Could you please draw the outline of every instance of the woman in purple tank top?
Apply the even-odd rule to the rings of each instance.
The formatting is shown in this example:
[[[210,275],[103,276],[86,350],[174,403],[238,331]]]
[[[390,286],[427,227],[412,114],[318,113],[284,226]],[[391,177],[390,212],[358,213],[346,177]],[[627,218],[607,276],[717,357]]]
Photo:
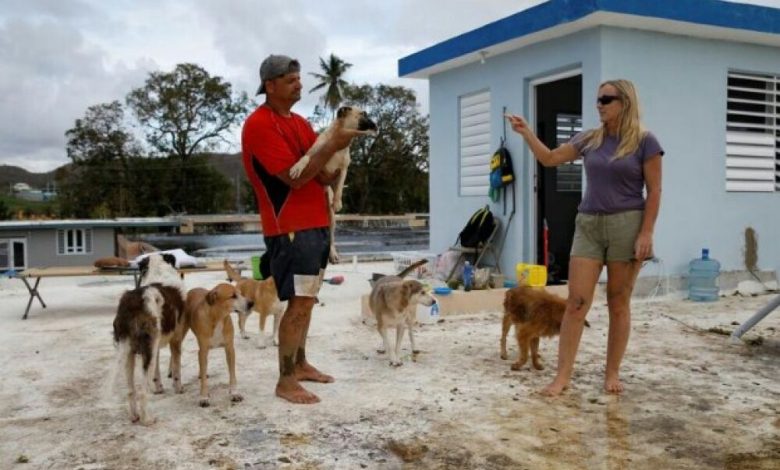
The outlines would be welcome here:
[[[544,395],[556,396],[568,387],[585,320],[593,299],[595,288],[603,266],[607,266],[607,294],[609,317],[609,328],[604,388],[606,392],[620,394],[623,390],[619,371],[630,333],[630,299],[637,276],[643,261],[653,257],[653,232],[660,205],[662,156],[664,152],[654,135],[640,125],[638,98],[633,84],[627,80],[609,80],[599,86],[596,102],[601,126],[575,135],[570,141],[552,150],[539,140],[523,118],[515,115],[506,116],[513,130],[522,136],[537,160],[544,166],[556,166],[582,157],[586,176],[586,189],[577,214],[569,268],[569,295],[560,333],[557,375],[553,381],[541,391]]]

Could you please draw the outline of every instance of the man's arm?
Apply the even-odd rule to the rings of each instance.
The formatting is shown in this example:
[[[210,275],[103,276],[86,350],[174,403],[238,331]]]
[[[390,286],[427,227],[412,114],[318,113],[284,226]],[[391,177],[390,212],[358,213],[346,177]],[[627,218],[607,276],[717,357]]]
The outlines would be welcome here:
[[[289,168],[275,175],[279,179],[292,188],[297,189],[308,183],[311,179],[316,177],[321,184],[328,184],[338,178],[340,171],[330,174],[321,171],[333,155],[338,151],[348,146],[353,136],[347,132],[336,132],[325,142],[320,146],[316,146],[309,155],[310,159],[309,163],[300,175],[294,179],[290,178],[289,173]]]

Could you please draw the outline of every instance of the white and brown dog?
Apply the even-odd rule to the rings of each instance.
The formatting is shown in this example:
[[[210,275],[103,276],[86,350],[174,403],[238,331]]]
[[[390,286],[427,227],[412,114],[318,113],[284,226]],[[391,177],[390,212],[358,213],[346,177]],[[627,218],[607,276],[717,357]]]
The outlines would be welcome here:
[[[322,147],[332,136],[338,135],[350,134],[354,137],[363,135],[377,135],[377,126],[368,116],[366,112],[356,107],[345,106],[337,110],[336,118],[325,131],[320,134],[311,148],[290,170],[289,175],[294,179],[300,175],[309,163],[310,155]],[[332,187],[328,187],[330,222],[330,248],[329,259],[331,263],[338,263],[339,256],[334,243],[335,221],[335,213],[341,211],[342,205],[343,191],[348,167],[351,161],[350,152],[350,144],[334,154],[323,168],[330,174],[340,168],[340,173],[337,181]]]
[[[140,266],[142,287],[125,292],[121,298],[113,324],[113,338],[118,347],[118,358],[124,369],[127,381],[130,417],[132,422],[139,421],[147,426],[155,421],[146,410],[146,395],[150,390],[153,380],[155,386],[154,391],[159,394],[162,390],[159,372],[159,348],[171,343],[171,361],[180,365],[181,340],[186,332],[187,324],[184,312],[184,302],[183,289],[178,273],[172,264],[176,261],[169,255],[153,255],[144,260]],[[142,357],[143,382],[140,392],[136,391],[134,378],[136,354]],[[174,386],[179,393],[181,389],[180,374],[174,373]]]
[[[374,280],[372,290],[369,299],[369,304],[371,311],[376,317],[378,331],[382,338],[384,348],[377,351],[382,353],[386,351],[389,355],[391,366],[401,366],[400,352],[404,329],[407,328],[413,354],[419,353],[414,340],[413,327],[416,320],[416,308],[418,304],[428,306],[433,305],[437,301],[425,288],[423,284],[415,280],[404,280],[403,277],[428,261],[422,260],[413,264],[394,276],[384,276]],[[396,327],[396,340],[394,348],[390,348],[387,332],[388,327]]]
[[[195,334],[199,349],[198,357],[199,362],[200,395],[199,402],[200,406],[205,407],[209,406],[209,399],[207,374],[208,354],[211,348],[224,347],[229,374],[229,392],[231,400],[236,403],[244,399],[236,390],[237,384],[235,366],[234,329],[230,313],[235,310],[246,315],[252,306],[252,302],[243,297],[235,287],[226,283],[221,283],[209,291],[202,288],[195,288],[190,290],[187,295],[185,307],[190,329]]]
[[[238,321],[241,338],[249,339],[245,326],[247,317],[255,310],[259,315],[259,335],[257,343],[258,348],[266,348],[271,340],[274,345],[278,345],[278,332],[280,323],[286,308],[286,303],[279,300],[275,282],[272,277],[262,280],[258,280],[242,277],[225,259],[223,265],[228,278],[234,283],[241,295],[251,301],[253,305],[252,309],[246,312],[238,311]],[[273,316],[273,331],[270,337],[266,335],[265,325],[268,316]]]

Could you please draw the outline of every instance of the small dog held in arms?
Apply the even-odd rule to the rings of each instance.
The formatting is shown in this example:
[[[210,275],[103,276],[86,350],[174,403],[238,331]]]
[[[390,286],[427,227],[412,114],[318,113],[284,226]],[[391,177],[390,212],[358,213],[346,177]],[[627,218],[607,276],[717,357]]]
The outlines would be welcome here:
[[[536,288],[528,286],[519,286],[510,289],[506,292],[504,302],[504,313],[500,343],[500,359],[508,359],[506,340],[510,328],[514,323],[519,352],[519,359],[511,365],[511,370],[518,370],[527,362],[530,350],[533,367],[538,370],[544,369],[538,352],[540,337],[551,337],[559,334],[564,313],[566,309],[566,300],[558,296],[548,292],[543,288]],[[585,321],[586,326],[591,326]]]
[[[234,332],[232,320],[230,316],[231,311],[236,311],[246,316],[252,307],[252,303],[239,293],[238,289],[230,284],[221,283],[209,291],[202,288],[195,288],[190,290],[187,295],[185,309],[190,328],[196,336],[199,352],[200,406],[209,407],[209,401],[207,369],[209,351],[214,348],[223,347],[225,351],[229,375],[229,392],[232,403],[242,401],[243,397],[236,391],[237,384],[235,366]]]
[[[337,134],[347,133],[353,137],[377,134],[377,126],[368,116],[366,112],[356,107],[345,106],[337,109],[336,118],[325,131],[320,134],[311,148],[290,170],[289,174],[292,179],[297,178],[303,171],[309,163],[311,154],[318,150],[331,138]],[[339,256],[334,244],[335,213],[341,211],[343,192],[348,167],[351,161],[350,152],[350,144],[335,153],[323,168],[329,173],[333,173],[337,169],[341,169],[338,179],[333,186],[328,187],[330,222],[330,248],[329,259],[331,263],[338,263]]]
[[[113,336],[118,349],[118,363],[123,364],[128,388],[129,409],[131,421],[149,425],[155,421],[146,410],[147,395],[153,382],[155,393],[162,393],[162,387],[159,370],[159,349],[167,344],[171,344],[171,359],[175,391],[182,392],[180,373],[181,343],[187,330],[187,323],[184,313],[184,290],[179,274],[173,266],[175,259],[172,255],[152,255],[142,261],[139,267],[141,271],[141,287],[125,292],[121,298],[113,324]],[[143,374],[143,381],[140,392],[135,390],[135,357],[140,355]]]
[[[281,320],[286,308],[286,303],[279,300],[274,279],[270,275],[267,279],[259,280],[242,277],[225,259],[223,265],[228,278],[234,283],[241,295],[252,302],[253,308],[245,312],[238,310],[238,321],[241,338],[249,339],[245,329],[246,320],[253,310],[259,313],[259,336],[257,344],[258,348],[266,348],[270,339],[265,332],[265,326],[268,316],[273,315],[273,332],[270,338],[274,345],[278,345],[278,331]]]
[[[383,340],[383,348],[377,352],[382,353],[386,351],[389,355],[391,366],[401,366],[400,352],[404,329],[407,327],[413,355],[418,353],[413,334],[413,327],[416,320],[416,305],[432,306],[437,301],[418,280],[403,280],[402,278],[427,262],[427,260],[421,260],[414,263],[394,276],[384,276],[374,280],[369,298],[369,306],[377,321],[377,329]],[[388,327],[396,327],[396,340],[394,348],[390,348],[387,332]]]

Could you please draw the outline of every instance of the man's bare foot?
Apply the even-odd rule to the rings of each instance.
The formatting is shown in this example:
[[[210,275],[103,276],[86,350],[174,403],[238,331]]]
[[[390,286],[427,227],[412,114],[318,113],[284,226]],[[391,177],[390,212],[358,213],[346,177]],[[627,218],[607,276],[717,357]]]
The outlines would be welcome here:
[[[560,395],[564,390],[568,389],[568,383],[560,383],[555,379],[553,382],[539,392],[544,396],[553,397]]]
[[[279,397],[296,404],[312,404],[320,402],[320,399],[314,394],[308,391],[301,386],[296,379],[289,377],[282,377],[277,384],[276,389],[276,395]]]
[[[322,373],[310,364],[306,363],[301,365],[297,365],[295,369],[295,375],[297,380],[304,381],[309,381],[323,383],[331,383],[335,380],[332,376]]]
[[[620,394],[624,391],[624,387],[620,380],[618,376],[608,377],[605,380],[604,388],[607,393],[614,394]]]

